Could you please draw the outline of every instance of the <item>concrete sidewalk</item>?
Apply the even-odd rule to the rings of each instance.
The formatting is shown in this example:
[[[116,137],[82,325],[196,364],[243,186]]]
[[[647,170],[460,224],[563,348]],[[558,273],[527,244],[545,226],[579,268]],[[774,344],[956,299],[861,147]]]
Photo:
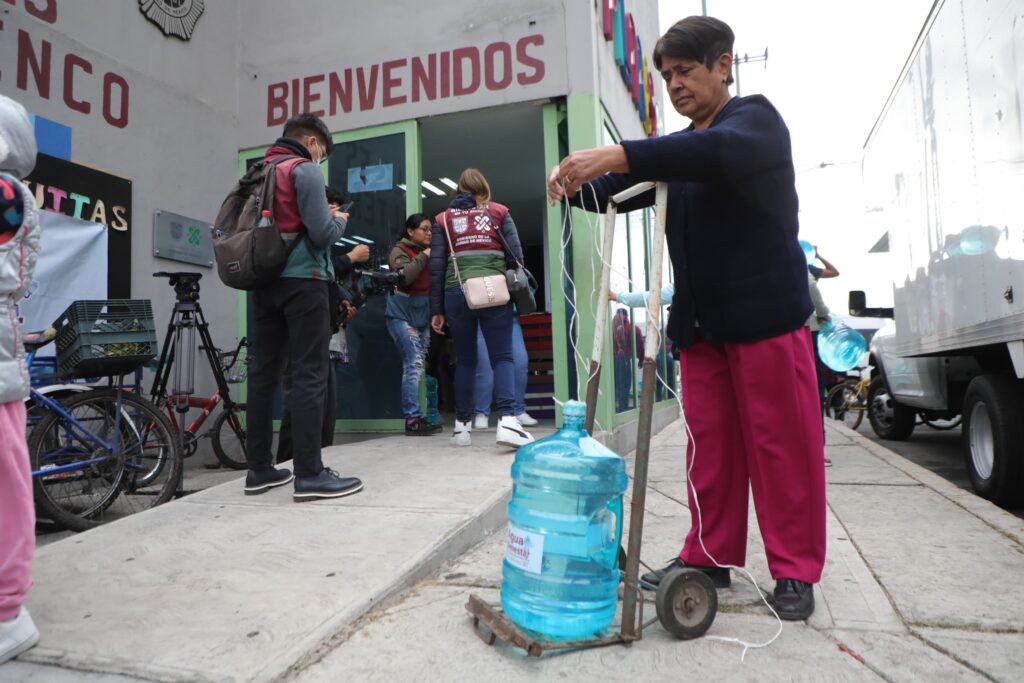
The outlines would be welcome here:
[[[293,504],[286,489],[247,499],[236,481],[40,549],[29,606],[44,637],[37,648],[0,668],[0,681],[513,680],[610,676],[669,681],[690,673],[717,679],[782,680],[1021,680],[1024,664],[1024,523],[844,428],[829,425],[829,560],[817,596],[817,613],[806,623],[786,623],[780,638],[768,648],[749,651],[743,663],[737,646],[709,640],[675,642],[656,624],[639,643],[529,660],[519,651],[503,646],[487,647],[474,635],[463,606],[470,592],[497,601],[511,455],[498,455],[491,431],[474,435],[480,447],[451,449],[446,436],[418,439],[391,437],[326,451],[327,465],[365,478],[367,491],[339,501]],[[656,567],[674,555],[688,526],[681,456],[684,436],[676,423],[653,440],[643,559]],[[764,642],[778,627],[750,583],[736,575],[732,588],[719,592],[720,612],[710,634]],[[752,510],[748,565],[763,591],[772,588]]]

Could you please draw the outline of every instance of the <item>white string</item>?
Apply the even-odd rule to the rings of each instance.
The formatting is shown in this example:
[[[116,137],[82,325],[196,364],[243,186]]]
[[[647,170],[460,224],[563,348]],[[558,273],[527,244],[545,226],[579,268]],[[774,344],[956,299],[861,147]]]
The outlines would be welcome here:
[[[738,638],[723,636],[704,636],[706,639],[735,644],[742,646],[741,662],[745,662],[745,657],[749,649],[766,648],[776,641],[783,632],[783,622],[757,583],[752,573],[743,567],[721,564],[707,549],[702,538],[703,530],[702,514],[696,489],[692,481],[692,471],[696,461],[697,447],[696,441],[687,420],[681,396],[665,380],[656,368],[655,375],[656,379],[676,401],[688,441],[692,446],[692,452],[687,470],[687,485],[693,498],[697,521],[697,538],[704,553],[713,563],[715,567],[738,571],[745,575],[754,587],[762,601],[776,618],[778,625],[777,631],[770,639],[761,643],[752,643]],[[628,283],[631,290],[644,291],[648,288],[638,288],[629,274],[620,271],[603,255],[603,244],[598,247],[599,240],[584,208],[584,215],[587,216],[588,226],[592,233],[596,251],[602,264],[625,279]],[[569,236],[565,237],[566,220],[563,220],[563,239],[560,257],[563,275],[572,283],[573,291],[576,291],[575,283],[565,267],[564,255],[565,249],[571,239],[572,221],[570,216],[571,208],[567,207],[565,213],[568,218]],[[645,300],[645,311],[649,321],[652,317],[651,298],[649,293]],[[662,333],[660,326],[653,330],[658,342],[657,347],[661,347]],[[596,191],[591,183],[587,183],[593,196],[595,210],[598,204]],[[570,340],[575,356],[579,361],[579,350],[570,333]],[[597,292],[597,296],[608,296],[608,292]],[[572,310],[575,318],[577,308],[575,302]],[[662,283],[654,283],[655,287],[662,288]],[[596,320],[596,298],[593,312]],[[657,206],[653,212],[657,221]]]

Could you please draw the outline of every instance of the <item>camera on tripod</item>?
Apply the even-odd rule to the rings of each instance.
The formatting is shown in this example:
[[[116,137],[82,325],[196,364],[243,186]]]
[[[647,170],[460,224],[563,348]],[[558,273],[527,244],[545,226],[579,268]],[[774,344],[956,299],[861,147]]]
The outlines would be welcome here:
[[[158,272],[153,274],[154,277],[165,277],[169,278],[169,284],[174,287],[177,301],[183,303],[198,302],[200,289],[199,281],[202,277],[202,273],[188,272]]]
[[[401,282],[404,276],[404,269],[399,269],[395,271],[385,270],[369,270],[356,268],[353,273],[358,277],[357,286],[365,297],[390,293],[397,284]]]

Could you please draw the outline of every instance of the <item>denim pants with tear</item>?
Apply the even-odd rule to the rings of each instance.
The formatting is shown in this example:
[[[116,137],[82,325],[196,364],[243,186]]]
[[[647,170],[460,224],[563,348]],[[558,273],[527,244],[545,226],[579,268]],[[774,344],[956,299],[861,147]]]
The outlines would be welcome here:
[[[402,359],[403,367],[401,394],[402,412],[407,421],[422,417],[419,395],[419,386],[426,364],[426,359],[430,338],[430,330],[428,326],[417,328],[404,320],[388,317],[386,321],[386,326],[394,341]]]

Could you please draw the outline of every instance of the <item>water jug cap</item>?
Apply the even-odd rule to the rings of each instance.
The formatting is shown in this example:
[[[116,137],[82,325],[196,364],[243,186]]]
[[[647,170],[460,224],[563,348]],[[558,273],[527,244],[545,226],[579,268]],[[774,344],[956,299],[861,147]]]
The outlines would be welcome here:
[[[586,404],[579,401],[571,400],[563,403],[563,416],[566,423],[581,423],[584,421],[586,412]]]

